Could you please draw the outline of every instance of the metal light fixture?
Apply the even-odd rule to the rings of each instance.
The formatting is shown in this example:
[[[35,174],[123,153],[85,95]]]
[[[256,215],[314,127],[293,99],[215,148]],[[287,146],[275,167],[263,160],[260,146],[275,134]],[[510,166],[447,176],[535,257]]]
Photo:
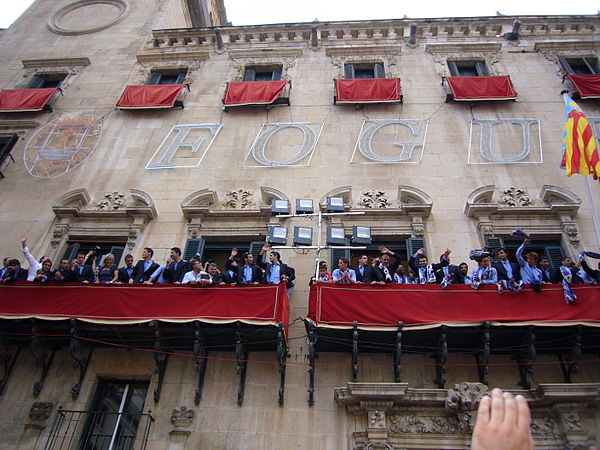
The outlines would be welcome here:
[[[288,200],[285,200],[273,199],[271,203],[271,210],[272,214],[289,214],[290,212],[290,204]]]
[[[303,227],[295,226],[294,228],[293,245],[312,245],[312,239],[313,229],[310,227]]]
[[[287,235],[288,231],[286,227],[275,226],[271,226],[268,230],[268,235],[267,240],[269,244],[274,244],[287,245]]]
[[[327,197],[327,212],[343,212],[345,211],[344,206],[344,199],[341,197]]]
[[[313,200],[311,199],[296,199],[296,214],[310,214],[314,213],[314,207]]]
[[[327,227],[327,237],[326,241],[328,245],[346,245],[345,232],[343,227]]]
[[[354,244],[358,244],[367,245],[372,243],[371,228],[362,226],[353,226],[353,233],[351,242]]]

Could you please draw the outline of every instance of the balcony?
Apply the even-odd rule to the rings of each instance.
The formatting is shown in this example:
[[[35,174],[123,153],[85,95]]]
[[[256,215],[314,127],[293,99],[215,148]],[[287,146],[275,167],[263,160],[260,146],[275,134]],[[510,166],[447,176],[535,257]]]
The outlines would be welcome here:
[[[402,98],[399,78],[367,78],[363,79],[334,79],[335,91],[334,104],[358,104],[381,103],[402,103]]]
[[[223,105],[224,111],[228,111],[231,107],[252,106],[290,105],[289,99],[291,87],[291,82],[288,80],[281,80],[277,81],[252,81],[228,82],[223,100]]]
[[[571,85],[571,89],[574,93],[573,97],[577,99],[596,99],[600,98],[600,75],[584,75],[568,74],[565,78],[567,83]]]
[[[46,284],[24,282],[0,285],[0,344],[6,344],[6,351],[0,359],[0,393],[6,387],[10,372],[19,352],[29,346],[40,370],[40,378],[32,385],[35,398],[40,394],[55,352],[67,347],[80,370],[79,380],[73,380],[71,391],[73,398],[77,398],[94,347],[121,347],[154,351],[158,385],[154,391],[154,401],[159,402],[165,372],[168,368],[169,355],[174,352],[185,352],[195,357],[198,375],[198,384],[195,397],[196,404],[200,401],[207,359],[211,349],[235,352],[236,370],[239,375],[238,404],[243,402],[248,353],[254,351],[276,351],[281,381],[278,401],[283,404],[289,308],[285,285],[255,285],[240,287],[223,286],[205,287],[170,285],[140,286],[101,284],[88,285],[76,283]]]
[[[185,84],[151,84],[153,85],[127,86],[115,106],[120,109],[164,109],[176,107],[184,108],[185,88],[188,92],[190,87]]]
[[[579,299],[572,305],[566,304],[561,285],[545,285],[541,294],[528,288],[521,292],[505,292],[499,296],[495,286],[482,286],[476,291],[465,285],[451,285],[444,289],[437,285],[389,285],[381,287],[322,284],[312,286],[309,299],[309,312],[305,323],[308,336],[309,372],[309,404],[314,401],[315,360],[319,352],[348,352],[352,354],[351,380],[358,381],[359,353],[385,353],[393,355],[394,380],[400,383],[403,354],[428,354],[435,362],[435,385],[440,389],[444,387],[449,355],[470,355],[477,368],[480,383],[487,384],[486,376],[494,364],[490,363],[490,355],[510,355],[516,362],[522,388],[530,389],[529,375],[534,372],[537,354],[556,355],[563,372],[565,383],[569,383],[584,352],[596,354],[600,348],[600,285],[578,285],[573,288]]]
[[[443,78],[442,83],[446,91],[446,102],[453,101],[497,101],[516,100],[517,96],[509,75],[503,76],[454,76]]]
[[[0,112],[34,112],[43,111],[52,112],[51,103],[55,101],[59,94],[63,92],[58,88],[42,88],[40,89],[1,90],[0,94]]]

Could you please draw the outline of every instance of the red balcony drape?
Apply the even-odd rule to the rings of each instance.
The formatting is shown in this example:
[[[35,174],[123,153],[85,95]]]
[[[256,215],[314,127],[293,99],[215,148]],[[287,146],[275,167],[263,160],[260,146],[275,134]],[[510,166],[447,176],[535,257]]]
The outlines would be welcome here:
[[[336,104],[353,103],[380,103],[401,102],[400,78],[370,78],[368,79],[334,79],[335,86]]]
[[[204,287],[169,285],[139,286],[101,284],[55,283],[43,284],[24,282],[16,282],[0,286],[0,319],[16,319],[35,318],[45,320],[64,320],[74,318],[88,322],[114,325],[140,323],[156,320],[167,322],[184,322],[197,321],[219,324],[231,323],[237,321],[254,325],[278,325],[281,321],[287,329],[289,317],[289,304],[285,285],[256,285],[241,287],[222,286]]]
[[[580,75],[570,74],[566,76],[571,82],[573,86],[582,99],[600,98],[600,75]]]
[[[352,328],[354,320],[363,329],[387,330],[396,328],[399,321],[408,329],[432,328],[443,325],[455,326],[479,324],[488,321],[505,324],[520,325],[556,325],[583,324],[589,326],[600,326],[600,285],[577,285],[573,287],[578,298],[572,306],[565,303],[562,285],[544,285],[540,294],[527,287],[523,292],[505,292],[500,296],[495,286],[481,286],[477,291],[465,285],[451,285],[444,289],[437,285],[388,285],[381,287],[322,284],[311,286],[308,317],[318,326],[329,328]]]
[[[183,84],[168,84],[160,85],[156,85],[126,86],[126,87],[115,107],[122,109],[142,109],[169,108],[173,107],[182,90],[187,85]]]
[[[228,82],[223,100],[223,105],[228,106],[259,105],[273,103],[281,94],[289,83],[289,80],[282,80],[278,81],[259,81],[237,82]]]
[[[517,98],[517,94],[514,89],[509,75],[504,76],[459,76],[447,77],[446,79],[454,100],[459,101],[499,100],[512,100]]]
[[[8,90],[2,90],[0,93],[0,111],[7,112],[41,111],[56,93],[59,88],[43,88],[41,89],[30,89]]]

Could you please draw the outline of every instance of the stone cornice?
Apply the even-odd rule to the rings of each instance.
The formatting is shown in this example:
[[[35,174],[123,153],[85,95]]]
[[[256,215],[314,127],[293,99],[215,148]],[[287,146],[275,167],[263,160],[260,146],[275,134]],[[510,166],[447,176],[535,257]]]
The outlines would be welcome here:
[[[437,43],[427,44],[425,48],[426,52],[431,53],[463,53],[486,52],[496,52],[500,50],[502,46],[502,43],[479,42],[476,43],[468,42],[463,43],[454,42],[450,43]]]
[[[254,58],[277,57],[302,57],[303,49],[298,47],[278,48],[273,48],[265,46],[264,48],[256,48],[256,47],[245,49],[236,49],[228,51],[230,59]]]
[[[167,49],[163,51],[155,51],[137,55],[136,58],[139,63],[148,63],[174,61],[188,61],[207,60],[210,56],[208,50],[182,51],[170,51],[173,49]]]
[[[72,58],[60,58],[42,59],[38,59],[22,60],[23,67],[28,68],[45,68],[54,67],[77,66],[87,66],[91,64],[90,59],[86,57],[76,57]]]
[[[539,52],[559,52],[581,50],[586,50],[591,51],[600,49],[600,42],[592,40],[565,40],[563,41],[546,41],[536,42],[534,45],[534,51]]]
[[[397,55],[401,53],[401,45],[366,45],[364,46],[339,46],[327,47],[325,50],[327,56],[343,56],[366,55]]]

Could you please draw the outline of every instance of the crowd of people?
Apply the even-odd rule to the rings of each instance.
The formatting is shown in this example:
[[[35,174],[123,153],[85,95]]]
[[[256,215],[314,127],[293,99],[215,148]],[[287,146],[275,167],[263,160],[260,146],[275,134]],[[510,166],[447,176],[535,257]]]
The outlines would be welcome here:
[[[339,258],[337,268],[330,273],[325,260],[319,263],[318,276],[312,278],[311,283],[365,284],[384,285],[388,283],[407,284],[440,284],[443,289],[452,284],[464,284],[476,289],[485,284],[496,285],[500,294],[505,290],[520,291],[527,285],[538,291],[547,283],[561,283],[565,290],[565,297],[569,303],[577,298],[570,288],[571,284],[590,283],[600,283],[600,262],[597,269],[591,268],[586,261],[586,256],[600,259],[600,254],[582,251],[576,264],[569,256],[562,258],[560,267],[551,270],[549,257],[525,249],[531,241],[527,236],[515,253],[517,263],[510,261],[508,251],[502,247],[493,253],[486,251],[472,252],[471,258],[477,264],[470,270],[466,261],[456,265],[450,263],[451,249],[446,249],[437,262],[430,263],[424,248],[418,249],[409,259],[407,269],[402,263],[401,256],[383,246],[379,247],[380,256],[369,261],[368,255],[360,255],[356,268],[351,268],[348,258]],[[263,246],[256,262],[252,253],[246,252],[240,256],[237,249],[233,247],[223,269],[211,260],[203,263],[198,259],[183,260],[181,249],[177,247],[171,248],[169,258],[162,266],[153,260],[154,251],[148,247],[144,248],[141,259],[135,264],[131,253],[124,256],[125,265],[117,268],[114,255],[110,253],[102,256],[99,261],[96,252],[79,252],[71,262],[63,258],[53,270],[52,262],[46,255],[36,260],[31,254],[27,245],[27,239],[24,235],[21,239],[23,254],[29,264],[28,269],[21,268],[20,260],[6,256],[0,269],[0,284],[16,280],[26,280],[36,282],[60,282],[150,284],[160,284],[164,283],[202,285],[251,284],[267,283],[276,284],[285,283],[288,289],[293,289],[296,279],[294,268],[282,262],[280,253],[272,249],[268,243]]]

